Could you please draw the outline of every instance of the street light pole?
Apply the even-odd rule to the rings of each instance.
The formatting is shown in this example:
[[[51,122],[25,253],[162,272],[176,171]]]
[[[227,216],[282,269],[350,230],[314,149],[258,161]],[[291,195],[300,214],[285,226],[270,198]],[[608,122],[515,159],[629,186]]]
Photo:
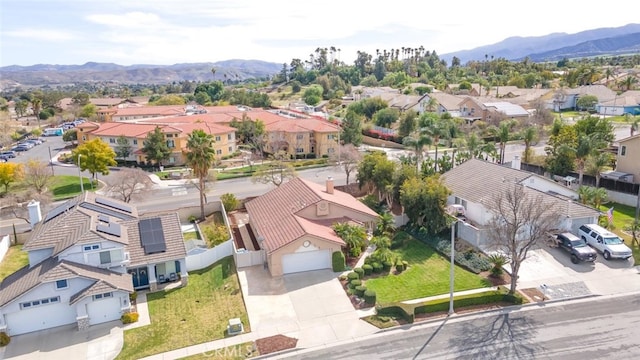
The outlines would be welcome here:
[[[80,163],[81,154],[78,154],[78,158],[77,162],[80,182],[81,193],[84,194],[83,178],[82,177]]]
[[[48,149],[50,160],[50,164],[52,172],[52,176],[55,176],[54,170],[54,166],[51,153],[51,148],[49,145]]]
[[[454,295],[454,268],[455,236],[455,227],[458,221],[456,218],[451,225],[451,238],[450,261],[450,283],[449,310],[448,315],[450,316],[454,314],[454,305],[453,301]]]

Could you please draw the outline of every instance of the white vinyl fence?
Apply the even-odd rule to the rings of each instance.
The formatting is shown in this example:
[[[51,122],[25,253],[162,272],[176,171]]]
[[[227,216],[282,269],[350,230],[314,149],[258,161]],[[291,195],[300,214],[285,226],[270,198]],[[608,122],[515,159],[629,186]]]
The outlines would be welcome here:
[[[233,255],[234,251],[233,241],[234,240],[230,239],[219,245],[196,254],[191,254],[187,255],[186,259],[187,271],[192,271],[201,269],[211,265],[225,257]]]

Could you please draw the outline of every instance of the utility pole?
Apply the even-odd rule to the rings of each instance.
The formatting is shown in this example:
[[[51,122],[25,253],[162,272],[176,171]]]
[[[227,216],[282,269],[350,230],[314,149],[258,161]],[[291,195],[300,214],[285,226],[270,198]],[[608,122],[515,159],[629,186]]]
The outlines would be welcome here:
[[[54,165],[52,159],[51,151],[51,147],[49,146],[48,148],[50,160],[50,164],[52,172],[52,176],[55,176],[54,169]]]
[[[80,183],[81,193],[84,194],[83,178],[82,177],[80,163],[81,154],[78,154],[78,168]]]

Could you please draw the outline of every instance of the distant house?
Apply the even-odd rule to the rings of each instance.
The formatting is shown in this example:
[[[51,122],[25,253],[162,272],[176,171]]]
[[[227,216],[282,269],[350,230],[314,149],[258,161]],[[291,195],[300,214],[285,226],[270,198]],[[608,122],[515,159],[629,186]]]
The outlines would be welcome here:
[[[245,204],[249,217],[250,224],[254,231],[261,248],[265,250],[267,264],[272,277],[297,272],[332,268],[332,253],[341,250],[345,245],[344,241],[336,235],[332,228],[332,224],[348,222],[361,225],[371,231],[378,218],[378,214],[347,193],[334,189],[333,179],[328,179],[325,187],[300,178],[294,178],[273,190],[250,201]]]
[[[556,90],[552,100],[548,101],[548,107],[555,111],[572,110],[576,109],[577,105],[577,101],[581,96],[590,95],[597,97],[599,103],[606,102],[616,99],[616,94],[614,91],[603,85],[587,85],[574,88]]]
[[[631,90],[623,93],[611,100],[607,101],[600,101],[596,106],[598,114],[610,116],[618,116],[626,114],[636,115],[640,115],[640,90]]]
[[[576,232],[582,224],[597,222],[599,211],[580,203],[576,192],[565,186],[550,179],[525,171],[519,170],[519,162],[512,163],[514,168],[496,164],[476,159],[471,159],[443,174],[444,184],[453,192],[446,203],[451,204],[458,204],[464,207],[464,214],[470,226],[457,226],[459,236],[473,245],[480,248],[486,248],[491,240],[486,226],[493,216],[490,209],[495,194],[506,191],[507,185],[515,183],[524,186],[526,191],[541,195],[545,207],[556,209],[562,215],[558,220],[558,228]]]
[[[428,106],[430,99],[434,99],[437,105],[436,109],[433,110],[439,114],[448,113],[455,117],[460,117],[460,111],[459,104],[463,101],[464,97],[462,96],[454,95],[444,92],[434,91],[434,92],[426,94],[423,97],[419,102],[420,106],[419,114],[428,111],[429,111]]]
[[[135,290],[148,289],[154,292],[163,281],[171,279],[186,284],[188,277],[185,260],[186,252],[177,212],[145,216],[138,214],[137,209],[129,204],[87,192],[58,206],[41,218],[38,208],[32,220],[35,224],[34,232],[22,248],[28,253],[29,264],[3,280],[0,284],[0,330],[12,335],[16,335],[74,323],[82,330],[92,325],[119,319],[123,313],[130,312],[129,294]]]
[[[520,106],[504,101],[496,101],[492,98],[466,97],[459,103],[460,113],[460,117],[465,119],[470,123],[479,120],[487,122],[494,122],[500,119],[526,119],[530,116],[529,112]]]
[[[619,142],[618,151],[616,155],[616,173],[625,174],[632,174],[631,179],[628,175],[625,179],[630,182],[636,183],[640,183],[640,134],[639,134],[617,141]]]

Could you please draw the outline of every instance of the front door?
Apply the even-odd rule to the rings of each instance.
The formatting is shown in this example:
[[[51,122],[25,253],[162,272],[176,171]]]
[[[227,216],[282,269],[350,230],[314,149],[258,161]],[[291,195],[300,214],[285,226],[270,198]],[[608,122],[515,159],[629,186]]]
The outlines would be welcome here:
[[[134,289],[146,287],[149,287],[148,270],[146,267],[139,267],[141,268],[129,269],[127,273],[131,274],[133,282]]]

